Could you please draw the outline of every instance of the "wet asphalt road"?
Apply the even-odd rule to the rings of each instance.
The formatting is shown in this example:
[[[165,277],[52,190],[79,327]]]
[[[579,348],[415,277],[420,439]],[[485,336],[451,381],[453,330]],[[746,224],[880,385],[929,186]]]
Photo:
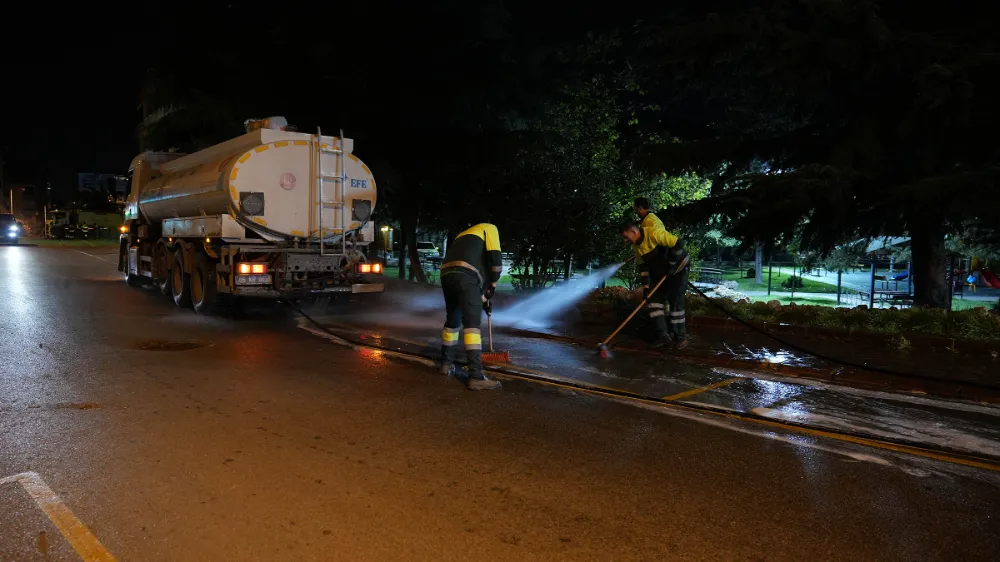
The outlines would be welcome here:
[[[280,312],[255,311],[245,319],[206,318],[173,308],[164,298],[126,287],[115,270],[112,251],[0,246],[0,519],[0,560],[75,560],[75,548],[95,548],[95,540],[119,560],[919,560],[991,560],[1000,556],[1000,478],[992,472],[708,416],[656,410],[514,381],[500,393],[473,393],[423,367],[347,350],[298,329],[293,318]],[[8,477],[33,471],[52,495]],[[187,341],[204,347],[168,351],[171,342]],[[53,504],[68,508],[81,531]]]

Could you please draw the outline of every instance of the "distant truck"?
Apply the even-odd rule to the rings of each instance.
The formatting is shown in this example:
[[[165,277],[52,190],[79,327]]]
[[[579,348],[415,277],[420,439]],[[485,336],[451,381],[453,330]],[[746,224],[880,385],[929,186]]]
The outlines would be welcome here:
[[[103,236],[113,238],[119,234],[123,217],[121,212],[106,212],[68,209],[70,210],[55,210],[48,213],[47,225],[48,236],[59,239],[76,238],[98,238],[100,232]]]
[[[334,294],[383,293],[382,264],[369,262],[365,252],[376,236],[371,218],[376,201],[376,185],[370,169],[353,152],[353,139],[289,131],[284,117],[247,121],[247,134],[189,155],[148,151],[136,157],[129,168],[129,191],[120,241],[119,268],[130,286],[151,281],[180,307],[192,306],[199,313],[210,311],[220,296],[299,299]]]

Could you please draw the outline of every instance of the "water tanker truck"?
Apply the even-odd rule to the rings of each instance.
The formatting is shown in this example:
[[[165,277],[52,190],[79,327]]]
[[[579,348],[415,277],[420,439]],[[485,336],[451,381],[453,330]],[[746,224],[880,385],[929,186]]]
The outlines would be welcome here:
[[[181,307],[193,306],[196,312],[209,312],[222,296],[299,299],[319,296],[382,292],[381,264],[368,262],[365,250],[376,237],[371,217],[376,201],[376,185],[370,170],[353,152],[353,139],[290,131],[283,117],[247,121],[247,134],[190,154],[145,152],[134,159],[129,169],[129,191],[120,238],[119,267],[129,285],[153,284]]]

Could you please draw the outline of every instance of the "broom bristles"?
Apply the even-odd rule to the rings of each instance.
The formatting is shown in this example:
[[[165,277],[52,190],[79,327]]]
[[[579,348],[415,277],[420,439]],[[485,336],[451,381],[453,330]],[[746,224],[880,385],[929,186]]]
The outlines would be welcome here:
[[[492,352],[484,352],[480,355],[483,362],[494,363],[506,363],[510,361],[509,352],[503,351],[496,351]]]

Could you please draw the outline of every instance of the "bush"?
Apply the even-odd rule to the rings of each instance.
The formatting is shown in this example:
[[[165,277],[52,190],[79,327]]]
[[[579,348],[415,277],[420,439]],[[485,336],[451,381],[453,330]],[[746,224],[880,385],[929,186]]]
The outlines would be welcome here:
[[[800,276],[791,276],[781,282],[781,287],[789,290],[794,289],[800,289],[805,287],[804,282]]]
[[[851,309],[819,306],[782,306],[775,301],[768,303],[733,302],[723,299],[714,299],[712,304],[702,297],[688,294],[686,305],[688,315],[722,318],[726,316],[715,304],[744,320],[762,323],[785,323],[848,330],[858,330],[884,334],[891,334],[901,337],[905,334],[918,334],[963,339],[1000,341],[1000,316],[983,308],[947,313],[943,310],[922,308],[869,310],[863,306]],[[641,299],[641,291],[629,292],[619,286],[594,291],[590,300],[618,306],[635,306]]]

